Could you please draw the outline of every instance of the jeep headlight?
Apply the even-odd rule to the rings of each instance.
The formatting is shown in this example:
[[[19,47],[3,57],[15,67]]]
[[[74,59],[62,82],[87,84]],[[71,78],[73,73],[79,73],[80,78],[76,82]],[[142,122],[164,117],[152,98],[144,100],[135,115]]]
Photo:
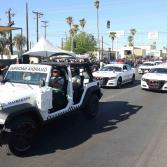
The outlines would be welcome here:
[[[109,80],[113,80],[117,78],[115,77],[110,77]]]

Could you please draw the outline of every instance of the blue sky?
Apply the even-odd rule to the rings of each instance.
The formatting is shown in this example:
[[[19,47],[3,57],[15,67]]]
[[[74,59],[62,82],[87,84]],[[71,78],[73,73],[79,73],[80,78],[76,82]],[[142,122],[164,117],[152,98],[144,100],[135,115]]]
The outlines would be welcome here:
[[[156,31],[159,32],[159,37],[156,41],[159,49],[160,49],[164,46],[167,46],[167,20],[166,22],[167,14],[166,9],[167,1],[163,0],[142,0],[138,1],[130,0],[100,0],[99,16],[100,18],[100,36],[104,36],[104,47],[107,48],[111,47],[111,39],[109,39],[108,34],[109,31],[116,31],[122,30],[125,31],[125,36],[120,37],[118,40],[118,47],[120,47],[127,44],[127,38],[129,31],[129,29],[134,28],[138,31],[135,37],[135,42],[137,45],[146,44],[153,42],[148,39],[147,33]],[[38,11],[43,13],[44,15],[40,20],[48,20],[47,39],[51,42],[56,46],[61,46],[61,38],[65,38],[68,33],[69,27],[67,23],[66,24],[66,19],[68,16],[72,16],[76,25],[80,19],[85,18],[87,22],[85,26],[85,31],[93,34],[97,37],[96,22],[96,11],[94,5],[94,0],[85,0],[81,1],[77,0],[62,0],[58,1],[50,0],[27,0],[29,9],[29,38],[33,45],[36,43],[36,22],[34,18],[35,16],[31,11]],[[25,25],[25,8],[26,0],[0,0],[0,25],[7,25],[7,17],[5,13],[10,7],[15,14],[14,19],[16,27],[23,27],[23,32],[26,36]],[[44,36],[44,28],[42,27],[42,23],[39,22],[39,36]],[[111,20],[111,26],[110,30],[106,29],[106,24],[107,20]],[[15,33],[19,33],[19,31]]]

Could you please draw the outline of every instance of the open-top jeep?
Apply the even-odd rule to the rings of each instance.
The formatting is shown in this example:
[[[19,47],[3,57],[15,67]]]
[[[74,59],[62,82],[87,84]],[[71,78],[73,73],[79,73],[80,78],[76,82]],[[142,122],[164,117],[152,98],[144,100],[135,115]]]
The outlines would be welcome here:
[[[69,112],[74,111],[82,110],[84,114],[87,118],[93,118],[97,115],[99,99],[100,99],[102,95],[98,82],[93,79],[88,63],[64,62],[60,63],[56,62],[46,62],[39,64],[15,64],[10,66],[0,86],[0,145],[4,144],[8,146],[11,152],[17,155],[21,155],[28,151],[31,147],[36,133],[38,128],[50,120],[52,120]],[[63,90],[56,89],[50,86],[50,79],[52,76],[52,70],[56,68],[60,70],[60,73],[64,80]],[[72,78],[72,70],[76,70],[75,69],[79,70],[79,74],[81,78],[81,84],[79,88],[75,90],[73,87]]]

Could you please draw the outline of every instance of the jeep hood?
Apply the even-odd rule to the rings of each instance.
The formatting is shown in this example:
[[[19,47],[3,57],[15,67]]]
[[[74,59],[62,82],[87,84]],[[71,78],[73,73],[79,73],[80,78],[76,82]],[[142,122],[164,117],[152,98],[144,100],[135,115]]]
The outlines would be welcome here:
[[[0,88],[0,106],[2,107],[6,107],[4,108],[12,106],[19,104],[30,102],[30,99],[32,102],[32,99],[35,95],[34,90],[28,87],[26,89],[25,85],[24,87],[17,86],[1,85]]]

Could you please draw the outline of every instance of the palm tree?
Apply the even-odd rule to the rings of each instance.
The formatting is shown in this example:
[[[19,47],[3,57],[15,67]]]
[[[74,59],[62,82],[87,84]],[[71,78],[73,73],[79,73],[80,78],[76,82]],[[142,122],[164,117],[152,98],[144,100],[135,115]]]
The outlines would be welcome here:
[[[26,37],[23,36],[19,34],[16,34],[16,35],[13,39],[15,47],[16,45],[17,51],[21,53],[22,51],[22,47],[25,46],[26,42]]]
[[[134,57],[134,37],[136,33],[136,29],[132,28],[134,29],[130,29],[130,32],[132,37],[132,41],[133,53],[132,53]]]
[[[133,36],[129,35],[131,36],[128,36],[128,46],[133,46]]]
[[[79,25],[75,24],[74,26],[73,24],[73,29],[75,34],[77,34],[77,33],[79,29]]]
[[[71,51],[73,51],[74,45],[74,38],[77,33],[79,29],[79,26],[76,24],[74,25],[73,26],[69,31],[71,38]]]
[[[72,38],[73,38],[71,34],[72,34],[72,29],[71,31],[73,22],[73,18],[74,17],[70,16],[66,18],[66,20],[70,27],[69,34],[70,32],[70,39],[71,47],[72,49]],[[73,50],[71,50],[71,51],[72,51]]]
[[[86,21],[83,17],[83,19],[79,20],[80,25],[83,31],[84,31],[85,23],[86,25]]]
[[[70,28],[70,30],[73,23],[73,17],[70,16],[66,18],[67,23],[69,24]]]
[[[6,46],[9,44],[9,40],[7,38],[7,33],[5,32],[0,32],[0,51],[1,59],[3,59],[3,56],[4,52],[8,51],[7,50]]]
[[[136,29],[130,29],[130,32],[133,38],[133,48],[134,46],[134,37],[136,33]]]
[[[110,32],[109,36],[112,40],[112,52],[113,50],[113,43],[116,37],[116,32]]]
[[[94,3],[95,6],[97,11],[97,28],[98,40],[98,44],[99,46],[98,45],[99,53],[99,61],[100,59],[100,45],[99,32],[99,7],[100,1],[98,0],[96,0]]]

